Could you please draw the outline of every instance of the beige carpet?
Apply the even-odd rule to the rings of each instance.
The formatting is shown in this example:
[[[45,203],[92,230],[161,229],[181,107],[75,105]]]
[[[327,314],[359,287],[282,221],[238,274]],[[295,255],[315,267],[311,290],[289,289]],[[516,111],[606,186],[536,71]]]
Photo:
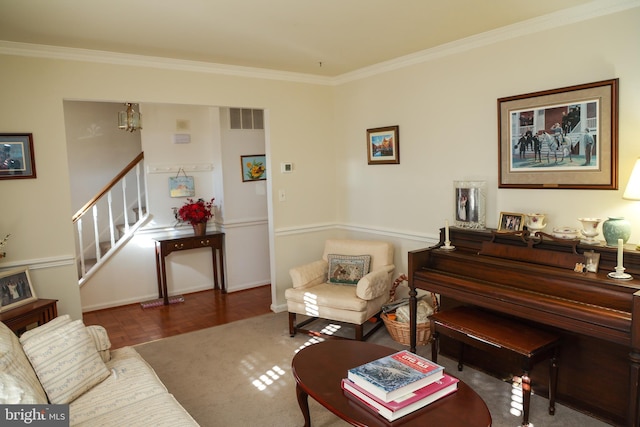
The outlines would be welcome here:
[[[149,364],[153,367],[170,392],[203,427],[256,426],[277,427],[302,426],[304,422],[295,396],[295,381],[291,373],[291,361],[296,351],[309,343],[309,337],[299,335],[289,338],[286,313],[274,313],[139,345],[135,347]],[[457,372],[455,362],[441,356],[439,362],[479,393],[487,403],[495,426],[519,426],[522,416],[512,414],[512,386],[467,367],[461,372]],[[552,426],[598,427],[608,425],[557,404],[555,417],[547,414],[547,399],[533,395],[531,406],[531,420],[535,427]],[[339,427],[348,425],[309,398],[313,427]],[[368,341],[399,349],[407,348],[391,339],[384,327],[375,333]],[[418,353],[430,358],[430,347],[419,347]]]

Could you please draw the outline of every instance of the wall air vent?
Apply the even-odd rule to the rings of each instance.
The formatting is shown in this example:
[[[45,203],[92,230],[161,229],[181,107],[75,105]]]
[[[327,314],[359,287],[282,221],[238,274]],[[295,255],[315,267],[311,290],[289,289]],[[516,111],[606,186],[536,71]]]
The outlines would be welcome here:
[[[257,109],[231,108],[229,109],[230,117],[230,129],[264,129],[263,110]]]

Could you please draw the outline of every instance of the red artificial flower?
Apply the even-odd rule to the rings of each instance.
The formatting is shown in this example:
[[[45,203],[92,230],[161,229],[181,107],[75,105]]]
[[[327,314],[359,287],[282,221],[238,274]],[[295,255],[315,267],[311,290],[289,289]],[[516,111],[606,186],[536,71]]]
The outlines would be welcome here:
[[[202,198],[195,201],[192,199],[187,199],[187,203],[180,208],[178,212],[178,215],[182,221],[188,222],[192,225],[206,222],[213,216],[212,211],[212,206],[214,199],[213,197],[210,202],[205,202]]]

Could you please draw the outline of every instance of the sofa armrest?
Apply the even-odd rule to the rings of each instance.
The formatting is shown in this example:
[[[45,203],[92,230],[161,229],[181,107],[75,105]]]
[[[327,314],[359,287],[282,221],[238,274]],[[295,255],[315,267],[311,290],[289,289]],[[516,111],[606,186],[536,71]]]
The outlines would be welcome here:
[[[290,269],[289,271],[293,284],[293,288],[299,288],[316,285],[321,283],[325,283],[328,279],[328,262],[323,260],[319,260],[314,262]]]
[[[375,271],[369,273],[360,279],[357,285],[356,294],[359,298],[366,300],[372,300],[384,294],[389,292],[390,288],[392,274],[395,269],[395,266],[391,264],[378,269]]]

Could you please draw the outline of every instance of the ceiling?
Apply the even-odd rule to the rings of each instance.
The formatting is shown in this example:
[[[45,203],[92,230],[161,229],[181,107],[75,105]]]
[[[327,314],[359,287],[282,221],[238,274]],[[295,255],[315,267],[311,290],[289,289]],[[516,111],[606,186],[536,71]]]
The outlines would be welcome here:
[[[249,67],[333,77],[475,35],[589,3],[601,3],[606,0],[422,0],[122,0],[97,1],[77,0],[0,0],[0,39],[5,41],[85,49]]]

